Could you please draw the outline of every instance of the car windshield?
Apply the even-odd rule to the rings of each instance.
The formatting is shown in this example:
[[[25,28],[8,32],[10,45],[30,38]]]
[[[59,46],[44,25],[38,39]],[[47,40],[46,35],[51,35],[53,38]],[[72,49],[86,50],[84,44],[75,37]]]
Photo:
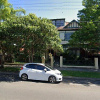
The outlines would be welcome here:
[[[48,65],[45,66],[51,70],[54,70],[54,68]]]

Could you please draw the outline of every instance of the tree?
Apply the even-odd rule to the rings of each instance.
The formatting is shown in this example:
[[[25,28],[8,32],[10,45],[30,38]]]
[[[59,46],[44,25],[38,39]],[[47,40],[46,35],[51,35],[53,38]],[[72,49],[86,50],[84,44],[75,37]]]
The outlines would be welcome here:
[[[41,18],[43,19],[37,17],[37,16],[33,14],[28,14],[30,15],[19,17],[12,17],[11,19],[7,19],[1,26],[1,29],[2,39],[6,40],[4,41],[6,42],[2,43],[2,49],[6,51],[4,51],[5,54],[5,52],[13,54],[16,52],[18,52],[17,50],[21,49],[19,48],[24,48],[24,50],[26,50],[29,56],[31,62],[32,61],[33,63],[33,59],[34,55],[37,55],[41,56],[45,53],[47,49],[51,48],[57,52],[59,52],[63,51],[62,46],[60,44],[61,41],[59,37],[59,34],[56,28],[52,23],[51,21],[45,18]],[[15,48],[16,50],[14,53]],[[16,46],[13,45],[16,44]],[[5,46],[6,45],[8,46]]]
[[[25,14],[25,10],[21,8],[20,9],[16,9],[16,11],[10,3],[8,3],[8,0],[0,0],[0,51],[3,55],[4,56],[4,51],[6,51],[8,49],[4,48],[4,44],[5,44],[7,40],[5,40],[5,37],[7,39],[7,34],[3,35],[2,35],[1,31],[2,33],[2,27],[3,21],[5,21],[10,18],[13,17],[18,16],[22,14]],[[7,46],[6,44],[5,47]],[[8,44],[8,46],[9,46],[9,45]],[[2,49],[2,47],[3,47],[3,48]],[[12,47],[11,46],[11,48],[12,48]],[[3,58],[4,58],[5,57],[3,57]],[[5,50],[5,49],[6,49],[6,50]]]
[[[0,0],[0,20],[2,21],[3,20],[7,20],[5,19],[12,17],[10,16],[15,16],[17,13],[17,16],[19,12],[20,14],[20,12],[25,14],[25,10],[21,8],[20,9],[16,9],[16,11],[9,2],[8,4],[8,0]]]
[[[82,5],[83,3],[84,8],[78,12],[78,14],[80,25],[81,28],[77,31],[71,36],[70,45],[74,46],[75,47],[80,47],[89,49],[93,48],[98,49],[100,44],[100,5],[98,1],[99,0],[83,0]]]

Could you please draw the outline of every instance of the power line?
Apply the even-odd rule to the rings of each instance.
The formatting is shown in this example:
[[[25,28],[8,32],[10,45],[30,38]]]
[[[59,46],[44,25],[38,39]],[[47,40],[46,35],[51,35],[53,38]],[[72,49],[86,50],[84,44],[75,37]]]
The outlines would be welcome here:
[[[80,8],[53,8],[47,9],[49,8],[45,9],[46,8],[41,9],[37,8],[38,9],[34,8],[33,9],[31,8],[26,8],[26,10],[35,10],[44,11],[42,10],[48,11],[61,10],[80,10]]]
[[[52,10],[59,9],[64,10],[69,9],[76,9],[74,10],[79,9],[81,9],[77,7],[81,7],[83,6],[78,4],[82,2],[48,2],[50,3],[38,3],[24,4],[13,4],[16,8],[17,5],[20,6],[24,7],[28,9],[32,8],[30,9],[35,8],[35,10],[41,10],[41,8],[43,7],[44,8],[48,8],[46,9],[42,9],[43,10],[50,10],[54,9]],[[40,8],[40,9],[37,9],[37,7]],[[49,8],[51,7],[51,9],[47,9]],[[67,8],[69,7],[70,7],[72,8]],[[75,4],[77,3],[77,5]],[[64,8],[65,6],[66,8]],[[30,8],[27,8],[28,7]],[[52,9],[52,7],[53,7],[53,8]],[[60,7],[61,8],[59,8],[59,7]]]
[[[43,3],[41,2],[41,3],[28,3],[27,4],[26,3],[24,4],[25,3],[21,4],[17,2],[17,3],[14,3],[13,6],[17,7],[16,6],[19,6],[19,7],[21,6],[24,7],[25,9],[29,9],[29,10],[39,10],[40,11],[40,10],[46,10],[47,11],[47,10],[50,11],[50,10],[67,10],[70,9],[71,10],[81,9],[77,7],[82,7],[82,5],[79,5],[79,3],[81,3],[82,4],[82,2],[71,2],[71,1],[66,1],[66,2],[45,2],[45,3]],[[71,7],[71,8],[68,8],[68,7]],[[28,6],[29,8],[27,8]],[[65,9],[64,7],[66,7]],[[43,9],[41,9],[42,7]],[[46,7],[47,9],[45,9]],[[76,5],[77,4],[77,5]],[[38,8],[37,7],[38,7]],[[50,7],[51,7],[51,8]],[[35,9],[34,8],[35,8]],[[49,8],[50,8],[50,9]]]
[[[46,3],[37,3],[25,4],[19,4],[21,3],[17,4],[16,3],[13,5],[31,5],[35,4],[37,5],[40,4],[38,5],[45,4],[57,4],[55,5],[62,4],[69,4],[67,3],[71,4],[75,4],[78,3],[76,4],[81,3],[82,5],[82,2],[50,2]]]
[[[22,6],[28,6],[39,7],[43,7],[45,6],[43,5],[19,5]],[[60,5],[61,6],[83,6],[81,5]],[[59,5],[46,5],[45,4],[46,7],[50,6],[48,7],[54,7]],[[15,4],[15,6],[16,6],[16,5]]]

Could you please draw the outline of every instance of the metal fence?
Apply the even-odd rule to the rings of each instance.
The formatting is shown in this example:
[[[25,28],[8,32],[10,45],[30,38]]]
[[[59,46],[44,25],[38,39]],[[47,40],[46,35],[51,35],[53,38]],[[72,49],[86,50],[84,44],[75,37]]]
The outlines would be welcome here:
[[[65,58],[63,58],[63,65],[78,66],[94,66],[94,59],[90,58],[79,59],[75,59],[69,60]]]

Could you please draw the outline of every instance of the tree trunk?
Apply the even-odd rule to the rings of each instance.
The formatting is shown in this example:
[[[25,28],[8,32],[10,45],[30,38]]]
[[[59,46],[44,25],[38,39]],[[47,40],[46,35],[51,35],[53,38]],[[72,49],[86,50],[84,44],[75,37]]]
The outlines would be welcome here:
[[[29,53],[29,64],[31,61],[31,57]]]
[[[31,58],[31,62],[35,61],[34,60],[34,55],[32,53]]]
[[[5,58],[4,60],[5,56],[4,54],[1,49],[2,54],[1,52],[1,60],[0,58],[1,62],[1,65],[0,63],[1,68],[5,68],[4,67]]]
[[[34,48],[32,48],[32,54],[31,59],[32,57],[32,63],[34,60]]]
[[[12,63],[16,62],[15,61],[15,57],[14,54],[10,55],[12,56]]]

